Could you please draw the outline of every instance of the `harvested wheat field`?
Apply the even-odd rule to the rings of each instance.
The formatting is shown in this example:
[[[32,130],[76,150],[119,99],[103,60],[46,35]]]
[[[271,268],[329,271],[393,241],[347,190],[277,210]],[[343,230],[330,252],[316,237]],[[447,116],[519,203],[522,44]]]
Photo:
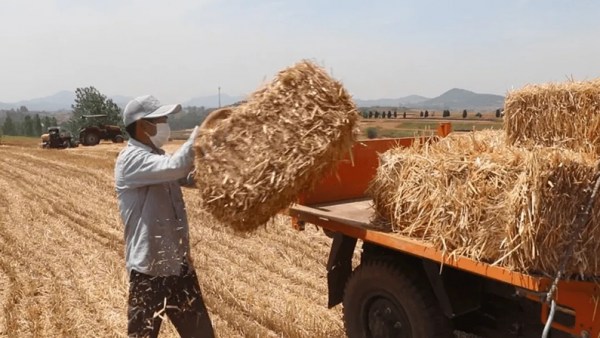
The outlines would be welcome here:
[[[122,145],[104,144],[98,146],[61,150],[44,150],[29,146],[0,145],[0,319],[0,337],[125,337],[127,281],[124,263],[123,229],[119,217],[113,182],[114,161]],[[283,217],[247,236],[235,235],[196,208],[189,207],[198,204],[198,192],[184,188],[190,224],[192,254],[217,336],[223,337],[344,337],[340,308],[327,310],[326,263],[330,240],[311,226],[303,233],[295,232]],[[171,325],[163,325],[161,337],[178,337]]]

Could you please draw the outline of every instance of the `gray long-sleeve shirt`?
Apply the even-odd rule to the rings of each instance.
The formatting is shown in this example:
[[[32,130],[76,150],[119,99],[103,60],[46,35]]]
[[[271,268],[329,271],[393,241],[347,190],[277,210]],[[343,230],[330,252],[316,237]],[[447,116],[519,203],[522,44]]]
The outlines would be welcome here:
[[[142,273],[155,276],[180,275],[182,260],[189,258],[189,228],[181,189],[178,180],[186,177],[193,167],[194,154],[192,141],[188,140],[173,155],[157,154],[149,147],[131,138],[128,144],[120,153],[116,161],[115,172],[115,183],[121,217],[125,227],[125,254],[127,271],[135,270]]]

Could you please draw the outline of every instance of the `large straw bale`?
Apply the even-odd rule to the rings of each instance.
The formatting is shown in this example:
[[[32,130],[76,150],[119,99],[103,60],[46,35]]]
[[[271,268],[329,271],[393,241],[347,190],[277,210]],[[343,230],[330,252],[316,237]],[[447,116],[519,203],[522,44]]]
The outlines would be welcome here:
[[[574,218],[591,194],[585,190],[594,179],[596,160],[594,156],[556,147],[521,148],[507,145],[501,131],[482,131],[465,134],[452,135],[434,144],[422,144],[409,148],[394,148],[383,154],[380,167],[370,189],[379,217],[390,221],[392,230],[407,236],[423,239],[449,255],[461,255],[523,272],[554,274],[571,235]],[[600,248],[600,202],[596,199],[592,217],[582,233],[576,234],[578,242],[573,260],[567,271],[585,276],[600,275],[600,258],[597,254]]]
[[[561,146],[577,151],[592,152],[600,155],[600,79],[590,81],[578,82],[572,81],[561,83],[553,83],[528,85],[520,89],[509,92],[505,101],[504,127],[507,135],[507,140],[510,144],[526,146],[538,145],[551,146]]]
[[[201,197],[201,206],[211,213],[216,219],[238,231],[250,231],[265,223],[278,212],[287,207],[295,200],[300,192],[311,188],[318,179],[335,167],[336,162],[348,154],[357,136],[358,112],[350,96],[340,83],[329,77],[323,69],[308,61],[303,61],[278,73],[274,80],[251,95],[246,103],[230,108],[225,118],[203,129],[197,143],[207,155],[196,160],[198,186]]]

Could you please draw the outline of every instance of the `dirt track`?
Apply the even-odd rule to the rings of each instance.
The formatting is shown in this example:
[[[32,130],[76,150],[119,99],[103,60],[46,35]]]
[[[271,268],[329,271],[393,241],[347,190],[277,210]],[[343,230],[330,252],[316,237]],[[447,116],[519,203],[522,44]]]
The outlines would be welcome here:
[[[121,145],[102,144],[96,147],[61,150],[46,150],[25,146],[0,146],[0,307],[0,337],[38,336],[43,337],[125,337],[127,280],[123,260],[123,237],[113,185],[113,165]],[[194,207],[196,197],[192,189],[184,189],[191,229],[192,251],[203,291],[217,334],[221,337],[335,337],[344,335],[340,308],[327,310],[325,266],[330,240],[312,227],[303,233],[293,231],[287,220],[282,218],[248,237],[235,236]],[[171,325],[164,325],[162,337],[178,337]]]

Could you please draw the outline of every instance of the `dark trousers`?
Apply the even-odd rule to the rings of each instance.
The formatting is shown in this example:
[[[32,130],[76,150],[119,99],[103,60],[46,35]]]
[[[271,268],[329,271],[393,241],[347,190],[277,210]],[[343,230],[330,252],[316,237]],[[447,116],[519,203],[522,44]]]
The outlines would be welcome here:
[[[214,331],[206,308],[203,300],[196,273],[185,266],[180,276],[173,276],[159,277],[146,275],[133,270],[130,275],[128,309],[128,337],[157,337],[159,332],[162,320],[165,316],[169,318],[181,337],[185,338],[214,337]]]

